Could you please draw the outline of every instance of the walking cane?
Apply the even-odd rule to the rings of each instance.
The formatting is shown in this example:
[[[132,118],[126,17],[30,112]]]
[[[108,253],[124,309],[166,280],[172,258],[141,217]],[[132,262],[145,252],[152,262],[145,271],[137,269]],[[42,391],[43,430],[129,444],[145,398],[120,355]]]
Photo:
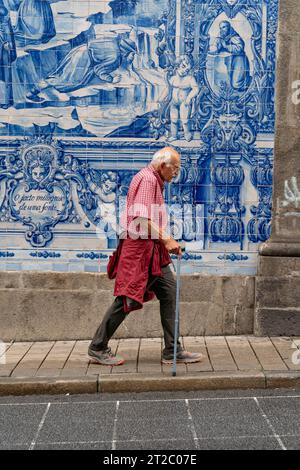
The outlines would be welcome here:
[[[177,344],[179,331],[179,325],[180,303],[180,273],[181,255],[177,255],[176,276],[176,304],[175,323],[174,344],[173,366],[172,375],[174,377],[176,376],[177,354]],[[185,251],[185,247],[181,247],[181,251],[183,252]]]

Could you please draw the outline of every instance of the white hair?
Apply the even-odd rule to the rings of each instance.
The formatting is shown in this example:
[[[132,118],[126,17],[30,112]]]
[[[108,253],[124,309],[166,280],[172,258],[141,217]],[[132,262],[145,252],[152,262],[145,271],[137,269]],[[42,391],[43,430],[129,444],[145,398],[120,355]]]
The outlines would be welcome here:
[[[175,155],[173,154],[178,152],[174,151],[176,150],[169,147],[164,147],[166,148],[161,149],[154,154],[152,159],[152,163],[154,163],[159,164],[164,162],[165,163],[169,164],[171,163],[172,155]]]

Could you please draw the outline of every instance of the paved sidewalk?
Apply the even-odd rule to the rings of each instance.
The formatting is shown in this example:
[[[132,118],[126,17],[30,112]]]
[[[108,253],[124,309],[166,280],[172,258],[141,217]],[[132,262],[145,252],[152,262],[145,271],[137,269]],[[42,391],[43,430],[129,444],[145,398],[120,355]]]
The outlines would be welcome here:
[[[171,390],[210,390],[214,389],[300,387],[300,338],[280,337],[226,336],[208,336],[204,337],[185,337],[181,339],[186,350],[201,352],[206,357],[203,362],[189,365],[177,364],[177,377],[172,377],[172,365],[161,365],[162,338],[152,338],[111,340],[110,346],[127,360],[124,365],[112,368],[91,363],[87,356],[87,349],[90,341],[24,342],[6,344],[5,356],[0,357],[0,395],[20,395],[38,393],[85,393],[108,392],[133,392]]]

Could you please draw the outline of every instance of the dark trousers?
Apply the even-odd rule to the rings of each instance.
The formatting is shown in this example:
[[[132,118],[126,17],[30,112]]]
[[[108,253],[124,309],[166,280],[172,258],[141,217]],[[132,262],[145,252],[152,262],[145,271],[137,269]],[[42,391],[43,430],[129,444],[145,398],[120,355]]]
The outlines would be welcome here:
[[[173,353],[174,343],[175,318],[176,302],[176,282],[169,265],[161,269],[163,276],[159,277],[150,277],[148,285],[160,301],[160,313],[164,336],[165,347],[163,351],[163,355],[169,355]],[[106,312],[102,322],[97,330],[91,343],[90,348],[97,351],[104,350],[108,347],[108,343],[110,339],[119,326],[127,316],[123,309],[123,301],[122,297],[116,297],[113,303]],[[180,352],[182,348],[178,340],[177,351]]]

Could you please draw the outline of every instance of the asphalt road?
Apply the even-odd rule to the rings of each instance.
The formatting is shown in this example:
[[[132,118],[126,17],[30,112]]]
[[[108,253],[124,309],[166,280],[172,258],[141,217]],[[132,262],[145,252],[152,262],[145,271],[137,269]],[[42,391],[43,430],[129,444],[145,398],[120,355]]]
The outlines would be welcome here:
[[[234,449],[281,450],[300,449],[300,390],[250,390],[246,391],[231,391],[174,393],[112,394],[97,395],[0,397],[0,449],[51,449],[145,450],[227,450]]]

